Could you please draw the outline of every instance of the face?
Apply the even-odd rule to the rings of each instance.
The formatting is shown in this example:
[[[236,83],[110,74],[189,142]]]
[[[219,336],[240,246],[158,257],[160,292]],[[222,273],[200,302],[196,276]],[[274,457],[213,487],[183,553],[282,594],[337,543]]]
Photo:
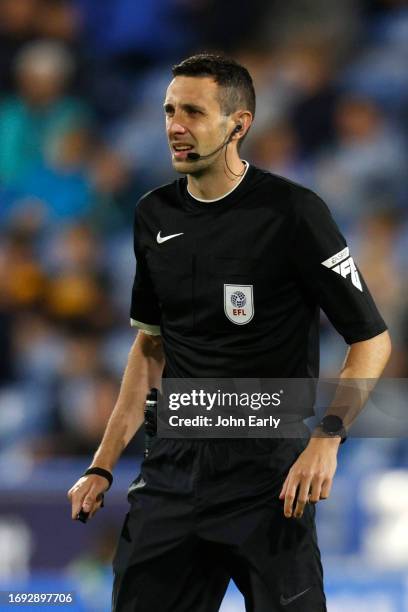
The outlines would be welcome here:
[[[21,70],[18,74],[18,80],[19,90],[27,101],[33,105],[44,106],[51,103],[62,94],[64,86],[64,80],[61,75],[54,73],[44,73],[38,72],[34,69],[29,67]]]
[[[339,102],[335,117],[337,130],[340,139],[346,142],[366,142],[373,138],[377,133],[381,125],[381,117],[380,112],[372,101],[367,99],[356,100],[350,99],[345,99]]]
[[[217,163],[219,156],[215,155],[205,160],[189,161],[187,155],[190,151],[205,155],[213,151],[225,141],[228,135],[233,129],[235,124],[231,118],[223,115],[217,98],[218,86],[211,77],[193,77],[177,76],[171,82],[167,90],[164,106],[166,121],[166,132],[172,156],[172,163],[175,170],[181,173],[192,174],[199,173]]]

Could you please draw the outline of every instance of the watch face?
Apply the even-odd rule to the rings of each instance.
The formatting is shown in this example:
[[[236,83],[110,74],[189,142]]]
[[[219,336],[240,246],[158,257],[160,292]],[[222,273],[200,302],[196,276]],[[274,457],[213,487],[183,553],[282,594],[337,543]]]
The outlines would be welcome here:
[[[335,415],[328,415],[323,418],[322,423],[323,430],[327,433],[332,434],[340,433],[343,429],[343,422],[341,418]]]

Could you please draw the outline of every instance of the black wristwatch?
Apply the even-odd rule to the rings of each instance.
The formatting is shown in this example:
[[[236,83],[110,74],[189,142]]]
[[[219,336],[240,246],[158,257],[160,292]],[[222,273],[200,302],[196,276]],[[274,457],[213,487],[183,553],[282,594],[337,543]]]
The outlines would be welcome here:
[[[323,417],[318,426],[324,434],[330,437],[335,437],[339,436],[341,439],[341,443],[344,443],[347,438],[347,433],[342,420],[339,416],[330,414]]]

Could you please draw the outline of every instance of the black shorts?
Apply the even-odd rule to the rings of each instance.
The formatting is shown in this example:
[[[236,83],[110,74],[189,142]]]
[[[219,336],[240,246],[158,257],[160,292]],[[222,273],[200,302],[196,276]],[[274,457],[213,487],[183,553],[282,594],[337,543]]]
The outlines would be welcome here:
[[[219,608],[231,577],[244,595],[246,612],[322,612],[326,610],[322,570],[314,520],[315,506],[307,504],[302,519],[284,518],[283,503],[278,497],[287,472],[306,444],[306,439],[169,440],[157,438],[154,442],[149,458],[143,462],[140,475],[129,488],[130,511],[126,516],[113,564],[114,578],[112,601],[112,612],[216,612]]]

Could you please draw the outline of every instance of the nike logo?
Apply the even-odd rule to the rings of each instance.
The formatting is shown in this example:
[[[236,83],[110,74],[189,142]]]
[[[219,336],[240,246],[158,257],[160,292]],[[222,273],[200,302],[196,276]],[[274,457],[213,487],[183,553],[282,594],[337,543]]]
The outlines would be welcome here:
[[[157,243],[160,244],[165,242],[173,238],[183,235],[185,233],[179,233],[166,236],[161,236],[161,231],[159,231],[159,233],[157,235]]]
[[[305,590],[291,597],[287,598],[286,598],[282,595],[281,594],[280,600],[280,604],[283,606],[289,605],[291,603],[306,593],[312,588],[310,587]]]

